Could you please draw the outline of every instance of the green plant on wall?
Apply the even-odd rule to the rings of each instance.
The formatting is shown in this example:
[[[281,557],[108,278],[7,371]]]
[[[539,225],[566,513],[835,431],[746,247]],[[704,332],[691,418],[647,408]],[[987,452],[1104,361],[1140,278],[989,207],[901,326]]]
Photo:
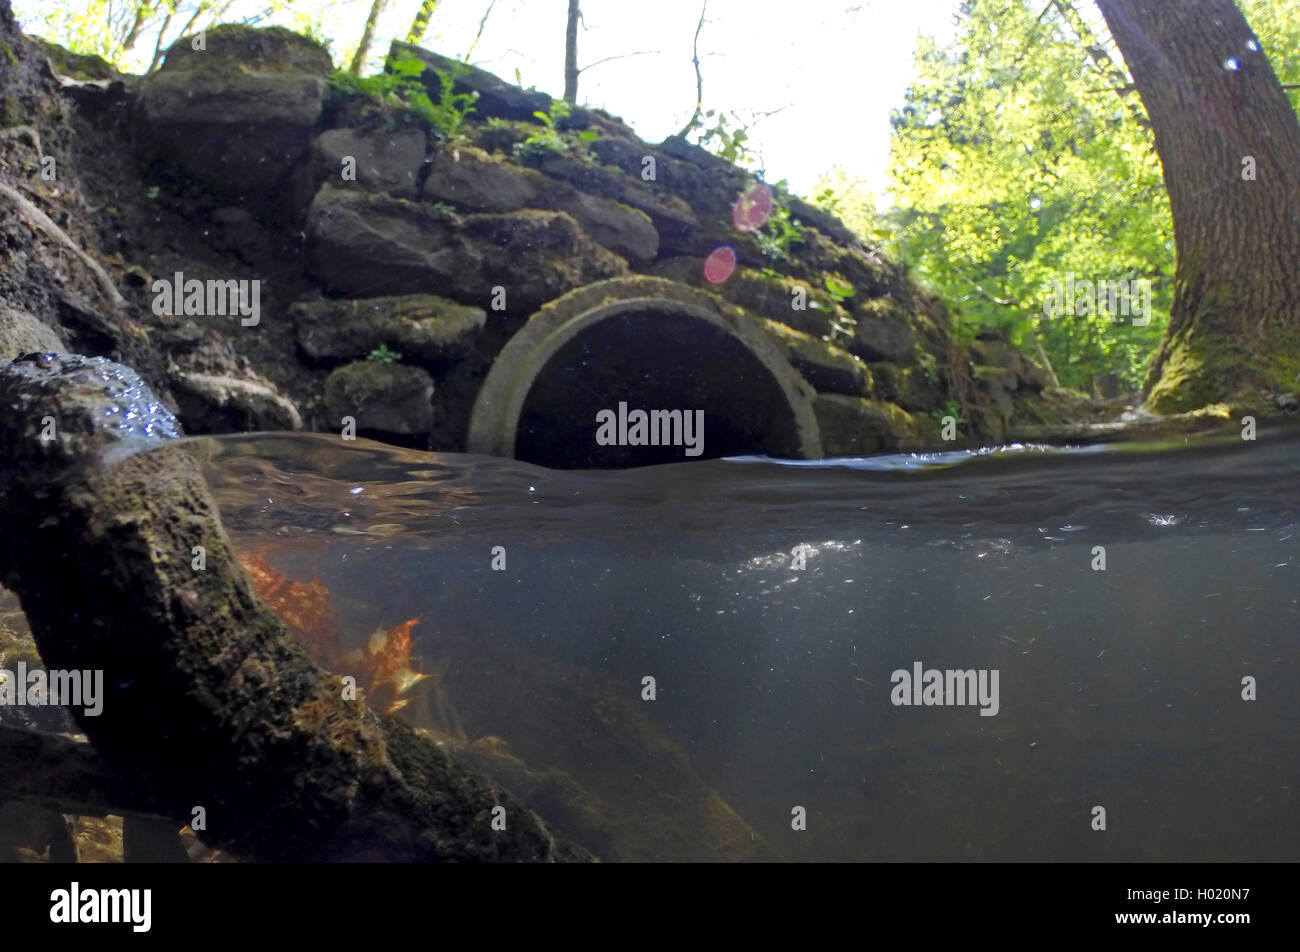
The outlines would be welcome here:
[[[952,417],[959,426],[963,425],[962,412],[962,407],[960,403],[954,400],[948,400],[942,409],[933,411],[931,415],[936,421],[942,423],[945,417]]]
[[[560,155],[568,153],[572,144],[561,134],[557,124],[571,114],[571,106],[563,100],[552,100],[548,111],[534,111],[533,116],[543,124],[544,128],[530,136],[515,146],[513,151],[516,158],[526,162],[537,162],[551,155]],[[582,132],[576,136],[576,141],[587,144],[595,141],[598,136],[597,131],[589,129]]]
[[[829,294],[837,304],[841,304],[855,295],[855,290],[851,284],[841,281],[834,277],[829,275],[825,277],[825,285]]]
[[[369,77],[358,77],[345,70],[335,71],[330,77],[331,86],[341,94],[367,97],[385,106],[397,105],[424,119],[442,138],[455,139],[463,121],[475,111],[473,105],[478,93],[456,93],[454,84],[469,68],[463,64],[457,64],[447,74],[434,70],[438,80],[438,100],[434,103],[421,80],[427,66],[417,57],[405,55],[388,62],[385,72]]]
[[[780,260],[785,257],[791,247],[803,240],[805,228],[798,220],[792,218],[789,207],[789,193],[784,179],[770,187],[772,194],[772,212],[759,230],[753,232],[753,237],[760,250],[765,256],[774,260]]]
[[[381,344],[378,348],[372,350],[368,356],[367,360],[383,363],[394,363],[399,361],[402,357],[402,353],[391,350],[385,345]]]
[[[693,124],[701,129],[695,143],[736,166],[751,167],[757,162],[757,155],[747,146],[748,138],[747,128],[732,114],[733,125],[728,122],[726,113],[718,113],[714,110],[708,110]],[[712,119],[716,114],[717,120],[711,127],[704,128],[703,120]]]

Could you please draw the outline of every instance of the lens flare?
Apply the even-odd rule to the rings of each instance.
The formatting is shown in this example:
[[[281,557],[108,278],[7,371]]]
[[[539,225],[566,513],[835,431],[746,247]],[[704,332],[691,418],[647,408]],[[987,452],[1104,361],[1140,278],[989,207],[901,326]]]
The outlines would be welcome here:
[[[756,183],[738,197],[732,206],[732,220],[734,229],[741,234],[746,234],[760,229],[772,213],[773,203],[771,190],[761,183]]]
[[[724,245],[716,249],[708,255],[703,266],[703,273],[705,280],[712,284],[721,284],[730,278],[736,268],[737,262],[736,252],[732,247]]]

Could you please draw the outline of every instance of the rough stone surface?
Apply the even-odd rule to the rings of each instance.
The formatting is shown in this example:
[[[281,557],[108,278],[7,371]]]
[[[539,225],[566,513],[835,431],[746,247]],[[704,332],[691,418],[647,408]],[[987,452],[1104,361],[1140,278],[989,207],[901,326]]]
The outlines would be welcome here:
[[[27,352],[62,352],[68,349],[60,334],[25,311],[0,305],[0,358],[12,358]]]
[[[452,204],[460,211],[507,212],[527,208],[565,212],[571,215],[591,238],[604,247],[632,261],[647,262],[654,259],[658,251],[658,235],[649,217],[643,212],[603,197],[582,192],[566,183],[554,180],[534,170],[507,163],[475,148],[465,147],[436,149],[428,177],[424,183],[423,196]]]
[[[544,157],[535,164],[539,171],[585,192],[600,195],[645,213],[650,219],[664,247],[680,247],[691,243],[690,239],[700,227],[699,221],[689,204],[679,196],[658,187],[656,182],[644,180],[639,174],[630,174],[616,167],[595,164],[590,157],[570,154],[555,154]]]
[[[177,400],[180,414],[190,432],[197,434],[248,431],[302,430],[303,422],[297,407],[280,393],[271,382],[257,375],[238,376],[181,370],[173,379],[173,392]]]
[[[813,403],[822,436],[823,448],[827,456],[854,456],[911,449],[919,443],[920,431],[917,421],[899,407],[889,403],[842,395],[820,394]]]
[[[1012,344],[1005,331],[990,325],[982,328],[971,348],[970,359],[973,364],[1002,368],[1011,371],[1014,378],[1012,390],[1023,388],[1042,391],[1050,382],[1046,372],[1030,361]]]
[[[300,302],[291,306],[299,344],[313,358],[348,360],[366,357],[381,346],[397,351],[407,358],[431,362],[451,360],[464,356],[479,338],[486,322],[486,312],[432,295],[408,295],[354,300]]]
[[[884,361],[901,364],[915,362],[916,335],[907,317],[895,300],[884,298],[857,304],[851,309],[855,323],[853,338],[846,346],[867,361]]]
[[[873,388],[871,371],[865,363],[853,355],[810,335],[802,333],[776,321],[763,320],[763,326],[782,349],[792,366],[818,391],[859,396],[870,396]]]
[[[317,180],[343,185],[344,159],[355,159],[356,184],[363,188],[386,192],[401,198],[413,198],[417,196],[419,174],[426,158],[426,137],[422,132],[412,129],[387,131],[375,130],[343,129],[327,130],[315,139],[313,149]]]
[[[476,93],[478,97],[474,105],[476,116],[510,119],[534,120],[534,111],[548,112],[552,101],[550,96],[541,92],[525,90],[486,71],[445,57],[426,49],[395,40],[390,47],[390,57],[397,58],[408,56],[415,57],[426,64],[427,70],[421,78],[434,102],[438,102],[439,90],[438,72],[445,76],[458,75],[453,88],[459,93]]]
[[[878,397],[883,400],[894,403],[911,412],[935,410],[942,407],[947,397],[947,391],[941,382],[920,366],[906,366],[882,362],[869,365]]]
[[[506,288],[508,309],[525,313],[575,287],[626,272],[626,261],[594,243],[568,214],[535,211],[459,216],[422,203],[411,203],[390,197],[323,187],[307,213],[308,267],[333,293],[355,296],[418,293],[434,290],[465,303],[489,304],[494,286]]]
[[[689,285],[706,289],[753,313],[782,323],[796,330],[819,338],[833,336],[842,342],[846,341],[853,323],[847,311],[833,300],[823,288],[805,280],[784,275],[771,276],[751,268],[739,266],[727,281],[719,285],[711,285],[703,277],[704,258],[679,256],[660,260],[647,269],[650,273]],[[796,289],[801,289],[806,307],[798,310],[794,307]]]
[[[544,192],[546,181],[540,174],[529,169],[491,157],[479,149],[467,146],[455,148],[445,147],[436,149],[430,158],[430,170],[421,195],[427,199],[449,203],[464,212],[506,212],[534,206]]]
[[[427,372],[418,367],[378,361],[358,361],[339,368],[331,373],[325,383],[324,397],[327,413],[336,421],[345,416],[355,417],[357,430],[407,435],[428,433],[432,427],[432,410],[433,380]]]
[[[332,62],[319,46],[280,27],[261,30],[225,24],[206,31],[206,50],[194,50],[185,40],[172,45],[161,68],[139,84],[144,143],[155,157],[195,179],[215,194],[247,201],[270,196],[290,205],[301,204],[310,178],[302,161],[308,153],[310,131],[321,112]]]

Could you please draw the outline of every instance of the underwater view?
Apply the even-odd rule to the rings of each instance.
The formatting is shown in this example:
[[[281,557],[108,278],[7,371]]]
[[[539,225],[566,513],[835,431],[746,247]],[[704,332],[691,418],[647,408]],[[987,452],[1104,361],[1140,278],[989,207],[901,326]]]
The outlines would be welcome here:
[[[1300,587],[1294,581],[1300,532],[1300,437],[1243,456],[1237,445],[1068,452],[1020,445],[984,454],[912,455],[788,465],[751,457],[581,476],[481,457],[432,457],[311,437],[221,438],[204,447],[205,466],[236,548],[288,614],[331,608],[344,652],[385,629],[410,638],[410,662],[423,678],[398,692],[399,716],[430,731],[549,819],[554,827],[605,860],[1294,860],[1299,842],[1295,782],[1300,773],[1300,659],[1291,635],[1300,620]],[[896,703],[894,673],[915,667],[995,672],[957,707]],[[1096,838],[1089,825],[1095,805],[1104,806],[1110,835]],[[1243,678],[1259,683],[1259,704],[1242,703]],[[806,832],[790,826],[796,808],[807,811]],[[326,629],[306,625],[305,638],[324,638]]]

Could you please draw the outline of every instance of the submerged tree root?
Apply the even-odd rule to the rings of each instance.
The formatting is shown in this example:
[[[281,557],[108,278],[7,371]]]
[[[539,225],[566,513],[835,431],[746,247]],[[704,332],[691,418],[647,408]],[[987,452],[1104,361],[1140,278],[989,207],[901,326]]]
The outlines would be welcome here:
[[[369,710],[361,700],[344,700],[340,680],[315,666],[251,591],[232,553],[197,462],[186,445],[159,439],[174,423],[130,370],[103,360],[30,355],[0,367],[0,441],[9,459],[0,476],[0,581],[18,593],[42,658],[51,669],[103,669],[102,714],[93,717],[74,707],[73,715],[107,765],[150,791],[160,810],[181,823],[204,817],[204,842],[245,858],[267,860],[376,860],[547,861],[590,858],[584,851],[555,837],[535,814],[401,723]],[[103,464],[106,450],[118,461]]]

